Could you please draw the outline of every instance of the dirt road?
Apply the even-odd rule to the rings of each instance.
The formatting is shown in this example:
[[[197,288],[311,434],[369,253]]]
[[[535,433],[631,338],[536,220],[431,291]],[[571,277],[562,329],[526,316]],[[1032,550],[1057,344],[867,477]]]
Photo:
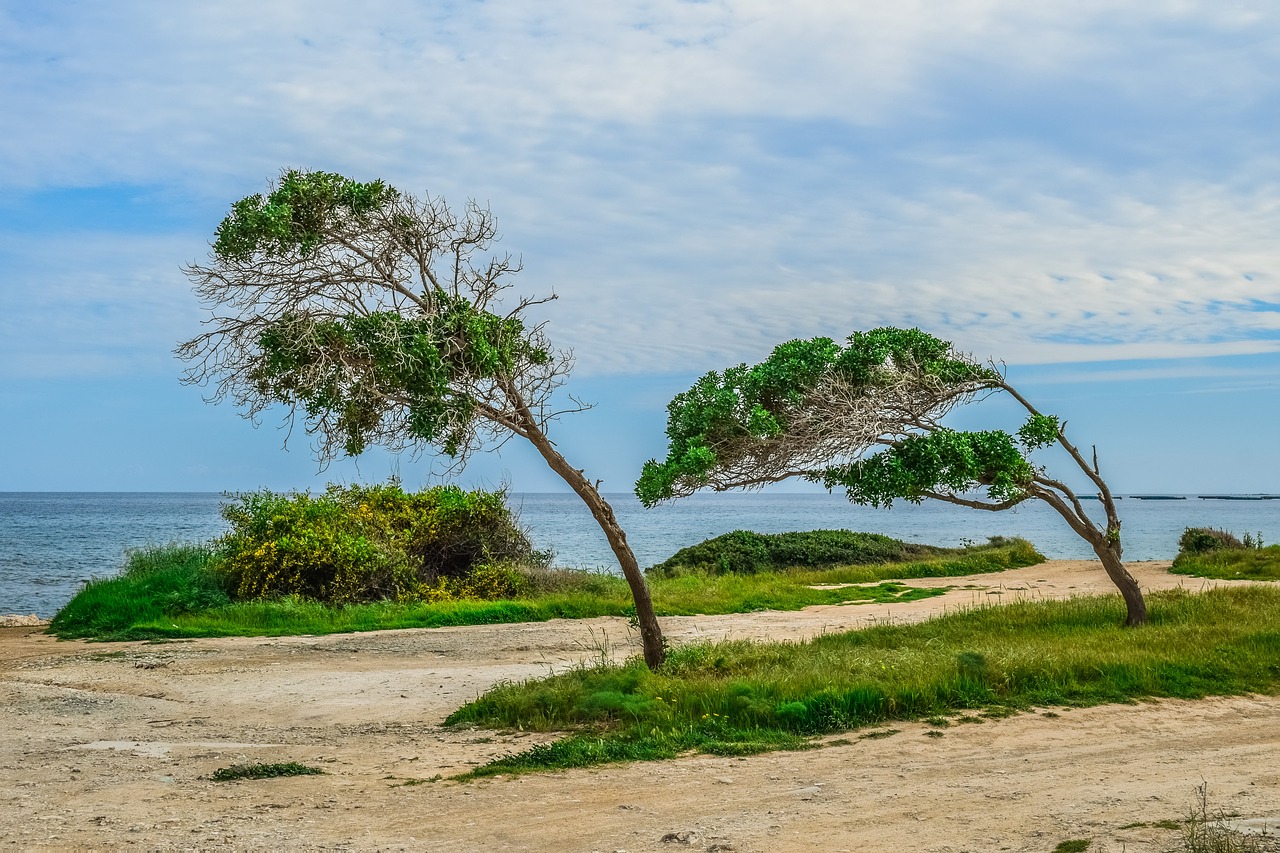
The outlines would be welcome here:
[[[1203,779],[1216,806],[1244,816],[1280,816],[1280,697],[1252,697],[1062,710],[952,727],[932,738],[920,724],[894,724],[899,733],[876,739],[831,738],[823,749],[739,759],[703,757],[469,783],[428,782],[547,738],[440,726],[446,714],[496,682],[537,676],[587,659],[638,653],[638,643],[621,618],[277,639],[233,638],[153,645],[60,642],[30,627],[0,628],[0,849],[100,848],[667,851],[689,850],[1051,851],[1065,839],[1093,839],[1089,851],[1160,851],[1175,846],[1178,832],[1152,824],[1184,817]],[[954,608],[1022,595],[1057,597],[1111,590],[1097,563],[1058,561],[1000,574],[910,582],[955,587],[944,596],[906,604],[817,607],[799,612],[663,619],[671,642],[723,637],[800,638],[880,621],[913,622]],[[212,782],[208,774],[234,763],[288,761],[323,767],[327,775],[232,783]],[[1145,590],[1206,583],[1167,574],[1167,562],[1131,565]]]

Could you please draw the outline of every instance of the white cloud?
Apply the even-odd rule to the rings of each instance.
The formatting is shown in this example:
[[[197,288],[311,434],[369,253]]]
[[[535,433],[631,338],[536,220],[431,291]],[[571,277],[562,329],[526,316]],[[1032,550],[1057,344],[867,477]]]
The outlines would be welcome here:
[[[1039,4],[970,0],[942,5],[906,2],[410,3],[370,3],[0,4],[0,110],[13,121],[0,140],[0,185],[13,192],[122,183],[164,187],[171,197],[188,196],[211,216],[285,166],[329,168],[492,204],[511,250],[526,254],[528,286],[564,295],[553,310],[555,338],[575,348],[585,375],[707,369],[761,356],[779,340],[888,324],[918,324],[978,353],[1026,363],[1269,352],[1280,346],[1280,314],[1252,302],[1280,303],[1273,244],[1280,221],[1280,166],[1270,153],[1278,64],[1270,53],[1280,16],[1248,4],[1176,2]],[[26,247],[10,237],[0,273],[9,372],[168,369],[167,347],[190,334],[197,315],[176,267],[203,250],[198,236],[51,234]]]

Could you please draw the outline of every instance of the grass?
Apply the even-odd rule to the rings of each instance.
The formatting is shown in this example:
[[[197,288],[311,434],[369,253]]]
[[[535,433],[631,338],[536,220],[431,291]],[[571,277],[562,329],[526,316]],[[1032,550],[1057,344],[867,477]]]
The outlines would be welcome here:
[[[210,568],[216,558],[212,548],[196,545],[170,545],[129,552],[125,570],[115,578],[90,580],[52,620],[50,631],[62,637],[90,637],[102,639],[140,639],[156,636],[152,633],[125,637],[131,626],[153,623],[168,624],[170,616],[194,611],[199,612],[229,604],[230,600]]]
[[[324,775],[325,771],[321,769],[300,764],[296,762],[282,763],[234,765],[216,770],[210,777],[213,781],[228,781],[251,780],[308,775]]]
[[[1264,847],[1258,838],[1234,832],[1226,824],[1227,816],[1220,810],[1211,811],[1208,804],[1207,782],[1196,787],[1196,800],[1186,820],[1181,824],[1184,853],[1259,853],[1275,847]]]
[[[1072,839],[1061,842],[1054,848],[1053,853],[1083,853],[1090,847],[1091,839]]]
[[[679,550],[671,558],[646,570],[649,577],[674,577],[690,573],[713,574],[751,574],[794,567],[821,568],[855,564],[860,565],[898,563],[957,555],[963,549],[950,549],[904,542],[884,535],[843,530],[819,530],[766,534],[743,530],[737,530]]]
[[[1116,597],[1014,603],[971,610],[908,626],[882,626],[795,643],[719,642],[675,648],[661,671],[652,674],[639,662],[585,667],[540,680],[499,686],[453,714],[448,721],[506,729],[572,732],[567,738],[483,765],[462,778],[530,770],[575,767],[614,761],[668,758],[690,751],[729,755],[809,747],[813,736],[903,720],[958,716],[981,710],[986,718],[1038,707],[1090,705],[1158,697],[1194,698],[1280,690],[1280,588],[1234,587],[1194,595],[1178,590],[1149,595],[1150,625],[1123,629],[1124,604]]]
[[[1280,544],[1259,548],[1224,548],[1212,550],[1201,554],[1182,552],[1174,562],[1171,571],[1178,574],[1220,579],[1280,580]]]
[[[553,619],[628,615],[634,610],[624,579],[603,573],[529,569],[526,597],[500,601],[458,600],[431,603],[390,601],[337,607],[295,598],[232,603],[220,584],[216,553],[204,546],[167,546],[133,552],[119,577],[90,581],[53,619],[49,630],[60,637],[105,640],[167,639],[214,636],[275,636],[541,621]],[[893,564],[758,573],[754,575],[693,575],[649,581],[656,611],[660,616],[736,613],[764,610],[794,610],[817,604],[906,601],[942,594],[946,590],[913,588],[898,581],[915,577],[944,577],[996,571],[1038,563],[1044,559],[1023,539],[961,550],[944,558]],[[812,588],[820,584],[865,584],[860,586]]]

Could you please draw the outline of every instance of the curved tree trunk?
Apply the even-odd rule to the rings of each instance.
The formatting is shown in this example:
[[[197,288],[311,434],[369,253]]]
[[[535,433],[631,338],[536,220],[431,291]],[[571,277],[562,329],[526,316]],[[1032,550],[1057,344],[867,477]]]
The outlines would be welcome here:
[[[646,664],[654,671],[665,662],[666,648],[659,623],[654,612],[649,590],[634,554],[627,541],[625,532],[617,521],[612,507],[586,477],[581,469],[574,468],[558,451],[541,430],[535,428],[527,437],[548,464],[575,492],[587,506],[605,535],[629,586],[634,601]]]
[[[1125,626],[1137,626],[1146,624],[1147,618],[1146,605],[1137,581],[1124,566],[1120,557],[1120,545],[1118,541],[1108,543],[1105,539],[1101,541],[1091,541],[1091,545],[1101,561],[1106,572],[1113,583],[1119,590],[1126,604],[1127,612]]]

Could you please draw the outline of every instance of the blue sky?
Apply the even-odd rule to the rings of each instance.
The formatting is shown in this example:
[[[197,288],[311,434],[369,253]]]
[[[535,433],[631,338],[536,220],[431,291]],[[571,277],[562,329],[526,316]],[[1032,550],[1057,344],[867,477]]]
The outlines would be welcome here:
[[[34,3],[0,0],[0,419],[0,490],[222,490],[317,487],[327,480],[430,479],[433,461],[374,454],[319,472],[302,435],[284,453],[276,419],[254,426],[179,384],[173,345],[195,334],[202,315],[179,265],[205,257],[210,236],[232,201],[261,189],[285,167],[323,169],[492,207],[504,237],[499,248],[524,257],[523,290],[560,295],[549,316],[552,338],[578,355],[571,389],[599,405],[558,425],[561,447],[609,490],[628,491],[644,458],[663,454],[664,403],[704,371],[761,358],[779,341],[888,325],[917,325],[980,357],[1003,359],[1029,397],[1067,420],[1078,444],[1097,443],[1105,473],[1119,491],[1280,491],[1280,280],[1273,269],[1280,223],[1280,13],[1263,4],[1219,2],[863,2],[404,2]],[[530,455],[511,445],[474,463],[464,480],[535,492],[560,486]],[[965,410],[957,426],[1009,425],[1004,407]]]

